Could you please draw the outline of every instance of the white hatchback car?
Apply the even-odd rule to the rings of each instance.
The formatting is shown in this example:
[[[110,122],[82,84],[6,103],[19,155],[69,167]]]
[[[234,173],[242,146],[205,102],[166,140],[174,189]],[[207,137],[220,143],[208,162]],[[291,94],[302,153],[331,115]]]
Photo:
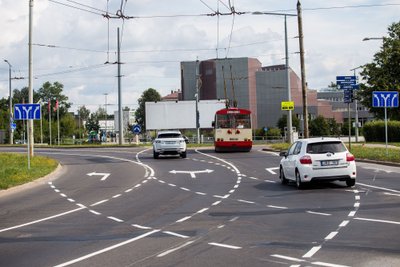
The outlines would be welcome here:
[[[280,177],[282,184],[286,184],[290,180],[296,182],[296,186],[300,189],[305,183],[315,181],[333,181],[337,180],[346,182],[347,186],[354,186],[356,177],[356,167],[355,158],[348,150],[342,141],[336,138],[327,138],[323,137],[319,138],[301,139],[293,143],[288,150],[279,154],[283,157],[280,162]]]
[[[167,155],[165,154],[174,155],[180,155],[182,158],[186,158],[186,140],[180,131],[172,130],[170,131],[159,131],[156,138],[153,142],[153,156],[156,160],[160,155]]]

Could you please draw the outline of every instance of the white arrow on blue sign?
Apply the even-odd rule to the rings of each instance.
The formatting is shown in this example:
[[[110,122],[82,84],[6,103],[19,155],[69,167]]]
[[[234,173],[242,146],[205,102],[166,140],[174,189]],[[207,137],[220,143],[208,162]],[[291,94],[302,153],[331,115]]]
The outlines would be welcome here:
[[[139,134],[141,131],[141,126],[137,124],[138,125],[134,125],[132,130],[135,134]]]
[[[399,105],[399,93],[396,91],[374,91],[373,93],[373,97],[372,101],[373,107],[398,107]]]
[[[14,109],[14,120],[40,120],[41,116],[41,111],[40,104],[15,104]]]

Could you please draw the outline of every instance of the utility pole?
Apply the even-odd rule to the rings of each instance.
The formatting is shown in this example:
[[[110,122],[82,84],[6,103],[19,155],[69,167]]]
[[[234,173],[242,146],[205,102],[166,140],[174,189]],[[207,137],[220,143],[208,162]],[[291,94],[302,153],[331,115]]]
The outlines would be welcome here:
[[[123,115],[122,107],[121,84],[121,71],[120,52],[120,30],[121,29],[117,28],[117,55],[118,75],[118,102],[119,118],[118,116],[119,124],[119,145],[122,145],[124,140],[123,135],[124,135],[123,128]]]
[[[200,133],[199,116],[198,104],[199,98],[199,60],[196,60],[196,96],[195,102],[196,101],[195,105],[196,109],[196,121],[197,139],[197,143],[200,144]]]
[[[105,114],[106,112],[105,117],[105,137],[107,143],[107,121],[108,117],[107,110],[107,99],[108,93],[104,93],[105,97]]]
[[[308,114],[307,93],[307,87],[305,71],[304,52],[303,36],[302,19],[301,5],[300,0],[298,0],[297,5],[298,28],[299,34],[300,57],[301,72],[302,90],[303,114],[303,126],[304,134],[303,138],[308,138],[309,136],[308,121]]]
[[[291,101],[291,89],[290,78],[289,59],[288,48],[288,44],[287,39],[288,41],[287,32],[287,15],[285,15],[284,18],[285,38],[285,63],[287,86],[288,101]],[[288,110],[287,124],[288,132],[288,143],[291,144],[293,143],[293,136],[292,117],[292,110]]]
[[[31,0],[29,2],[29,61],[29,103],[33,105],[33,73],[32,54],[32,38],[33,16],[33,6],[34,2],[35,1]],[[33,120],[31,119],[32,120],[28,120],[28,155],[31,157],[35,156],[34,155],[34,148],[33,127]],[[30,160],[28,156],[28,167],[30,167]]]

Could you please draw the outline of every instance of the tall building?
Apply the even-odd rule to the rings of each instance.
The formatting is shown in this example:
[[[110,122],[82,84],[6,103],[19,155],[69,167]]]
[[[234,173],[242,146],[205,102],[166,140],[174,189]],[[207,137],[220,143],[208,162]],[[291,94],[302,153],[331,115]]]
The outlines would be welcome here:
[[[281,111],[281,101],[288,101],[286,70],[285,65],[278,65],[263,67],[258,59],[244,57],[242,58],[212,59],[200,61],[181,62],[181,78],[182,100],[192,100],[196,98],[196,67],[201,81],[199,92],[199,100],[220,99],[236,99],[239,107],[252,110],[253,128],[270,127],[276,127],[278,120],[288,111]],[[313,90],[308,90],[307,96],[309,117],[312,119],[319,115],[329,118],[343,119],[340,115],[332,111],[332,105],[327,101],[319,101],[317,98],[317,91]],[[297,74],[291,69],[289,69],[290,79],[291,100],[295,102],[295,108],[292,115],[297,117],[302,120],[303,111],[301,81]],[[296,129],[301,132],[303,129]]]

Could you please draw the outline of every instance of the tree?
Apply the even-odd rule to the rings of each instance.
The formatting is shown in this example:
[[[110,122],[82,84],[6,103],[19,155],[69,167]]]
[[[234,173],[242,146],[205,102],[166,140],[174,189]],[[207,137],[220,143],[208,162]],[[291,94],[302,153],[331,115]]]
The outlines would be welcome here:
[[[340,126],[336,121],[334,118],[328,118],[327,120],[329,135],[334,136],[339,136],[341,132],[341,130]]]
[[[287,127],[287,114],[285,114],[278,120],[277,125],[277,126],[280,130],[281,128],[281,133],[284,134],[284,128]],[[300,121],[296,116],[292,116],[292,127],[296,127],[297,131],[299,130],[300,125]]]
[[[150,88],[143,92],[141,96],[138,100],[138,104],[139,106],[135,112],[136,122],[140,125],[143,132],[146,130],[145,123],[145,102],[150,102],[159,101],[161,100],[161,96],[155,89],[151,88]]]
[[[90,110],[88,110],[85,106],[84,104],[83,106],[79,107],[78,112],[78,114],[80,118],[81,121],[86,120],[88,119],[90,114]]]
[[[86,122],[85,126],[88,132],[94,131],[97,132],[99,131],[100,127],[98,118],[92,113]]]
[[[47,106],[54,109],[56,106],[56,101],[58,101],[58,105],[60,117],[64,116],[68,111],[69,110],[67,109],[71,107],[71,103],[67,102],[68,98],[66,95],[62,94],[63,88],[64,88],[63,84],[59,83],[60,82],[55,82],[52,84],[49,82],[45,82],[42,86],[38,91],[37,94],[37,98],[36,102],[40,100],[43,102],[47,102],[50,101],[50,105]],[[47,115],[49,113],[48,108],[47,108],[43,110],[43,113]],[[56,116],[54,111],[52,109],[52,118]]]
[[[310,121],[309,129],[310,131],[310,135],[313,136],[327,136],[330,134],[329,131],[329,126],[327,122],[323,116],[320,115],[315,118],[315,119]]]
[[[384,117],[384,108],[372,108],[372,91],[400,91],[400,22],[391,24],[388,28],[388,37],[384,37],[382,46],[380,51],[375,54],[372,63],[365,64],[361,73],[360,74],[362,78],[367,84],[361,84],[360,88],[357,94],[357,98],[361,100],[361,102],[364,106],[369,108],[371,112],[375,114],[376,117],[380,118]],[[400,118],[400,109],[388,109],[388,118],[399,120]]]

